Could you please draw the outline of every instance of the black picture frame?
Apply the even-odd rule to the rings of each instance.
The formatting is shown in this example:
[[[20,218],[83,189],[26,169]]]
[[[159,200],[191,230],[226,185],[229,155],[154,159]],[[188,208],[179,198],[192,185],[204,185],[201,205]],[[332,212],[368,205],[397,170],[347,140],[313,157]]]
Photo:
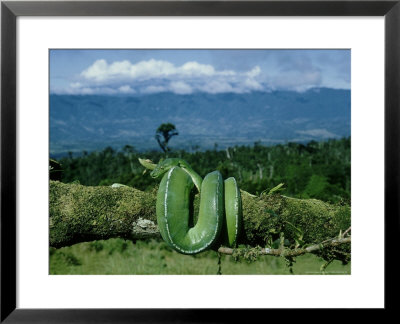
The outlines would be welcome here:
[[[238,312],[259,312],[267,310],[267,304],[264,310],[224,309],[202,310],[186,309],[16,309],[16,193],[17,189],[16,180],[16,40],[17,35],[16,20],[18,16],[384,16],[385,22],[385,187],[385,309],[389,310],[396,306],[394,295],[398,282],[393,263],[398,252],[395,242],[399,235],[400,219],[399,168],[400,145],[399,141],[400,113],[400,0],[360,1],[311,0],[311,1],[263,0],[259,1],[91,1],[2,1],[1,6],[1,242],[1,322],[10,323],[108,323],[177,322],[181,323],[200,322],[216,322],[235,321]]]

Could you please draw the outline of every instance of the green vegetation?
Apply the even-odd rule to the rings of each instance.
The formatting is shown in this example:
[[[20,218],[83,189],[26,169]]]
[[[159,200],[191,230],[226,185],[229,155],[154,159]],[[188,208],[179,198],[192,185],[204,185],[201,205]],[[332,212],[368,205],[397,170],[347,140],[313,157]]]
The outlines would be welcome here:
[[[252,147],[238,146],[224,150],[213,150],[191,153],[180,151],[167,152],[168,157],[179,157],[184,159],[202,176],[218,168],[225,179],[231,176],[236,178],[241,189],[256,195],[273,191],[278,191],[286,196],[305,199],[312,198],[344,206],[350,204],[350,138],[338,140],[331,140],[324,142],[311,142],[305,145],[292,143],[267,147],[255,142]],[[105,241],[96,241],[76,244],[72,246],[59,249],[50,248],[50,274],[218,274],[218,254],[214,251],[207,251],[193,256],[181,255],[169,249],[165,243],[153,240],[132,242],[121,239],[112,239]],[[145,191],[154,191],[159,182],[144,173],[144,169],[138,161],[138,157],[150,159],[156,163],[167,155],[160,152],[139,153],[131,146],[126,145],[120,152],[108,147],[100,152],[85,153],[76,157],[71,156],[59,159],[62,169],[61,181],[65,183],[77,182],[83,185],[94,186],[121,183]],[[249,263],[245,261],[236,262],[234,256],[222,255],[221,260],[221,274],[290,274],[317,274],[324,268],[325,262],[322,258],[311,254],[297,257],[292,267],[288,267],[284,258],[269,256],[260,256],[257,261]],[[328,274],[350,274],[350,263],[343,265],[338,261],[333,261],[324,272]],[[300,244],[304,233],[297,233],[298,229],[293,227],[293,239]]]
[[[169,152],[167,157],[177,157],[185,159],[199,175],[203,177],[208,173],[218,169],[225,179],[231,176],[236,178],[241,189],[253,194],[259,194],[264,191],[271,189],[284,182],[284,195],[300,198],[313,198],[334,203],[344,201],[350,203],[350,171],[351,167],[350,154],[350,138],[338,140],[331,140],[324,142],[311,142],[305,145],[294,143],[265,147],[256,142],[253,147],[245,146],[237,146],[223,150],[213,150],[191,153],[180,151]],[[148,158],[156,163],[166,155],[161,152],[154,152],[138,153],[132,146],[126,145],[120,152],[109,147],[100,152],[85,153],[78,157],[70,156],[59,160],[63,169],[62,181],[66,183],[77,181],[81,184],[93,186],[120,183],[142,190],[152,190],[160,181],[143,174],[144,167],[138,162],[138,158]]]
[[[118,275],[131,274],[205,274],[216,275],[218,271],[218,254],[214,251],[208,251],[195,255],[183,255],[174,251],[163,242],[154,240],[144,241],[138,241],[134,244],[130,241],[126,241],[122,239],[111,239],[106,241],[96,241],[76,244],[72,246],[59,249],[50,248],[50,274],[114,274]],[[283,258],[272,256],[260,256],[257,262],[250,262],[244,261],[236,262],[233,256],[221,255],[221,273],[225,275],[232,274],[291,274],[290,269]],[[319,257],[309,254],[297,258],[292,268],[293,274],[299,275],[316,274],[321,274],[320,268],[326,263]],[[338,261],[333,261],[325,271],[326,274],[350,274],[350,263],[344,266]]]

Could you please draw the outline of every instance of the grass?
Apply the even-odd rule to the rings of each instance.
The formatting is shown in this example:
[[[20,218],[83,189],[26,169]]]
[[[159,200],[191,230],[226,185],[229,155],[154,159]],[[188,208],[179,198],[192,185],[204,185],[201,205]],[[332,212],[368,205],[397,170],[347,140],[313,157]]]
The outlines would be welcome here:
[[[163,242],[154,240],[133,242],[120,239],[111,239],[104,241],[97,241],[82,243],[58,249],[50,248],[50,274],[75,275],[102,275],[106,274],[123,275],[130,275],[134,274],[141,275],[151,274],[162,275],[174,275],[178,274],[189,275],[197,274],[201,275],[208,274],[215,275],[218,271],[218,254],[214,251],[208,251],[195,255],[183,255],[174,251]],[[245,261],[237,262],[230,256],[224,254],[221,258],[221,271],[223,275],[233,274],[238,275],[252,274],[265,275],[274,275],[291,274],[283,258],[271,256],[261,256],[257,261],[249,263]],[[320,258],[314,255],[308,254],[297,258],[292,269],[294,275],[321,274],[320,268],[325,262]],[[343,265],[338,261],[334,261],[326,269],[324,274],[351,274],[351,264]]]

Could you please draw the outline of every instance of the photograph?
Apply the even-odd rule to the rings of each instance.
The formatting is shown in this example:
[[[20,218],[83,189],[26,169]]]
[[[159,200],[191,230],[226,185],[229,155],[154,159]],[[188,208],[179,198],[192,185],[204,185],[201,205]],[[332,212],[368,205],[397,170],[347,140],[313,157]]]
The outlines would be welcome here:
[[[351,49],[239,49],[231,48],[211,49],[49,48],[49,275],[351,275]]]
[[[229,0],[203,1],[182,0],[150,1],[29,1],[5,0],[1,2],[1,244],[0,323],[89,323],[159,323],[238,322],[242,315],[268,315],[271,311],[304,310],[396,309],[397,302],[391,297],[396,286],[394,238],[399,237],[400,79],[400,0],[239,1]]]

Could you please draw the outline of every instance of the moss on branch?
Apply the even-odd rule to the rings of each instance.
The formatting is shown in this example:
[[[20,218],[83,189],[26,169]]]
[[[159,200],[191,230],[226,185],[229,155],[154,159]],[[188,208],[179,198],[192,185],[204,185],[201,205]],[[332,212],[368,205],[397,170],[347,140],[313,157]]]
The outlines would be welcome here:
[[[156,190],[149,192],[145,192],[125,186],[115,188],[102,186],[92,187],[75,184],[66,184],[56,181],[50,181],[50,246],[59,247],[70,245],[80,242],[117,237],[132,239],[159,237],[159,233],[156,223],[155,203],[156,199]],[[296,199],[277,194],[254,196],[242,191],[243,213],[243,228],[239,243],[251,246],[277,248],[281,245],[291,248],[306,247],[336,236],[350,227],[350,205],[334,205],[313,199]],[[349,255],[350,243],[335,249],[339,252],[334,254],[333,258],[347,260]],[[322,249],[319,253],[325,258],[332,257],[327,250]],[[341,254],[346,255],[346,259],[337,256]],[[196,198],[195,204],[199,203]]]
[[[56,181],[50,181],[49,208],[50,246],[59,247],[70,245],[79,242],[120,237],[132,239],[159,235],[156,224],[155,205],[155,193],[149,193],[125,186],[114,188],[103,186],[93,187],[76,184],[66,184]]]

